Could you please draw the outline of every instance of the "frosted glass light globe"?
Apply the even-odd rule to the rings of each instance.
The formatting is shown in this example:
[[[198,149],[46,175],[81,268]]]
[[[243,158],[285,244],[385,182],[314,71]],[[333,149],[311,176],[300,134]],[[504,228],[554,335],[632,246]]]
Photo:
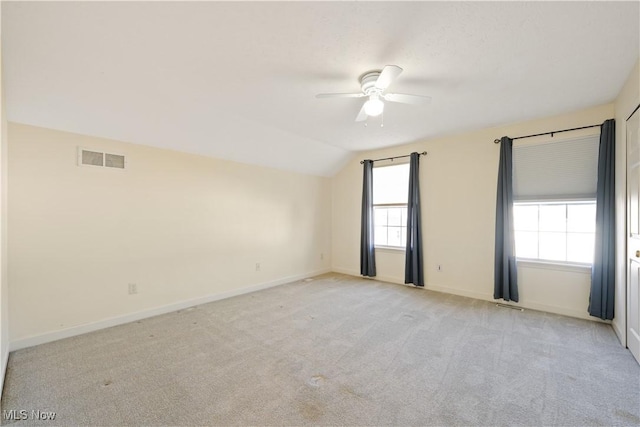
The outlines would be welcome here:
[[[377,97],[372,97],[364,104],[364,110],[368,116],[376,116],[380,115],[383,111],[384,107],[384,103]]]

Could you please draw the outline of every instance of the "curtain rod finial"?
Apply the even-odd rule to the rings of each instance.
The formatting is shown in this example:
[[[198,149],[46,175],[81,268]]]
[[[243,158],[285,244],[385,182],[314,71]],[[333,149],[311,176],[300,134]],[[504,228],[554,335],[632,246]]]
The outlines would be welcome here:
[[[495,139],[494,142],[495,144],[499,144],[501,140],[499,139]]]

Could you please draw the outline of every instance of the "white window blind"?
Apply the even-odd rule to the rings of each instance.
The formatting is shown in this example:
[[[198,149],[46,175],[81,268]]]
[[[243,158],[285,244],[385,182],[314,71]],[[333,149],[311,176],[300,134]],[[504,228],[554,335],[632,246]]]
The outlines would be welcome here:
[[[519,201],[586,200],[595,199],[596,194],[599,141],[599,135],[593,135],[544,143],[514,144],[513,159],[514,200]]]

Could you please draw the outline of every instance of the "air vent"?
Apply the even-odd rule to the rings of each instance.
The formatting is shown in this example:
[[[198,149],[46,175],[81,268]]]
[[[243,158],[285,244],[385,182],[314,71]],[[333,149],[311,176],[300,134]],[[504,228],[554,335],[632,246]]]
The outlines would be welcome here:
[[[105,153],[105,166],[108,167],[124,169],[125,167],[125,157],[122,155],[120,155]]]
[[[86,165],[99,166],[103,166],[103,160],[104,154],[100,152],[90,151],[86,150],[82,150],[81,157],[81,164]]]
[[[126,157],[121,154],[105,153],[78,147],[78,166],[86,166],[105,167],[117,169],[125,169],[127,164]]]

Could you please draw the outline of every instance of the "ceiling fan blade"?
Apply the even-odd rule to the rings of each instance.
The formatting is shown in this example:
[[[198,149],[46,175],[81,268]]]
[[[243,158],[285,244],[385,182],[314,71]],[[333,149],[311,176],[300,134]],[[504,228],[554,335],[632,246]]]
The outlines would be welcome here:
[[[355,120],[357,122],[361,122],[367,120],[368,116],[366,112],[365,111],[365,105],[364,103],[358,114]]]
[[[388,101],[408,104],[415,105],[425,105],[430,103],[432,98],[428,96],[415,95],[405,94],[398,94],[390,93],[388,94],[384,94],[383,98]]]
[[[318,94],[314,97],[319,98],[357,98],[367,96],[363,93],[327,93],[325,94]]]
[[[386,65],[383,69],[375,84],[376,89],[384,90],[399,76],[403,69],[398,66],[394,65]]]

